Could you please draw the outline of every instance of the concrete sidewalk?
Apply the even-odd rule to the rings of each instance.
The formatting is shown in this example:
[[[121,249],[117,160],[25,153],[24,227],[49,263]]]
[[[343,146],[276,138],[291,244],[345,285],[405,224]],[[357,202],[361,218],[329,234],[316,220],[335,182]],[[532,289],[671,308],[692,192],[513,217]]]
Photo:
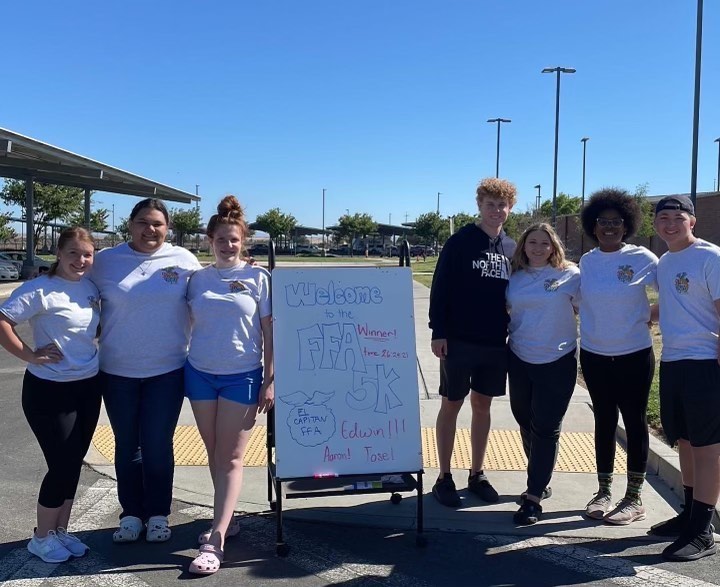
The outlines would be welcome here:
[[[442,506],[429,494],[438,469],[426,468],[424,479],[425,529],[468,531],[525,536],[548,535],[582,538],[647,538],[646,533],[651,525],[673,515],[682,491],[676,452],[651,436],[651,455],[646,486],[643,496],[648,518],[625,527],[608,525],[582,517],[584,507],[597,489],[596,474],[591,471],[556,472],[552,478],[553,497],[543,502],[544,517],[537,525],[517,528],[512,521],[512,515],[518,508],[514,500],[527,487],[525,470],[494,470],[486,466],[486,473],[501,496],[499,503],[488,505],[466,491],[467,470],[457,470],[452,472],[463,497],[463,506],[456,510]],[[283,500],[284,515],[290,518],[405,529],[414,528],[416,521],[416,493],[405,493],[401,504],[390,504],[389,494],[359,495]],[[439,381],[439,363],[430,350],[430,334],[427,324],[429,288],[414,282],[414,301],[419,382],[421,428],[433,429],[440,402],[437,392]],[[213,490],[207,466],[176,466],[174,496],[179,500],[212,507]],[[268,511],[266,467],[245,467],[243,490],[237,507],[239,511],[258,513]],[[577,385],[563,426],[563,436],[591,436],[594,427],[590,398],[586,390]],[[519,431],[506,396],[493,401],[493,431]],[[99,472],[114,477],[114,466],[92,445],[86,461]],[[614,498],[619,500],[625,493],[625,475],[617,473],[614,486]],[[194,426],[194,419],[187,400],[183,406],[179,425]],[[458,429],[470,429],[470,408],[466,404],[461,412]],[[109,424],[104,410],[99,424]],[[622,444],[624,430],[619,426],[618,439]],[[261,416],[257,423],[264,426],[265,420]]]

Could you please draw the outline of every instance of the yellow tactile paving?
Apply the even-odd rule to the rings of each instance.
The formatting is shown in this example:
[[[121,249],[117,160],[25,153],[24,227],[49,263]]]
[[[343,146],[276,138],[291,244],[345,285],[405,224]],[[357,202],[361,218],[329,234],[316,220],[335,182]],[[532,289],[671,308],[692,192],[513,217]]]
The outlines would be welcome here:
[[[484,468],[488,470],[522,471],[526,470],[527,462],[522,449],[521,437],[519,431],[492,430],[490,436]],[[593,434],[568,432],[561,434],[559,454],[555,470],[563,472],[595,472]],[[195,426],[177,426],[174,438],[175,462],[177,466],[207,466],[207,458],[201,438]],[[266,426],[255,426],[244,459],[245,467],[265,467],[267,462],[266,435]],[[451,466],[457,469],[467,469],[471,468],[470,433],[469,429],[458,429]],[[97,429],[93,438],[94,447],[110,462],[114,462],[114,436],[109,425],[100,425]],[[434,428],[422,428],[423,463],[425,468],[438,468],[436,439]],[[616,445],[615,472],[621,474],[626,472],[626,454],[623,447]]]

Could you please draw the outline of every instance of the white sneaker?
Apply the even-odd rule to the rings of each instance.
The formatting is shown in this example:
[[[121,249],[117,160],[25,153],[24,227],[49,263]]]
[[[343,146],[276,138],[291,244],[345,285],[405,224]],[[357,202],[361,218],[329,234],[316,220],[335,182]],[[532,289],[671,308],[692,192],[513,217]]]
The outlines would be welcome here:
[[[82,557],[89,551],[89,547],[85,544],[77,537],[67,532],[65,528],[59,527],[57,530],[57,537],[58,539],[74,557]]]
[[[37,556],[45,562],[52,563],[59,563],[67,561],[72,555],[70,551],[64,546],[57,536],[55,531],[50,530],[45,538],[38,538],[35,533],[27,546],[29,552]]]

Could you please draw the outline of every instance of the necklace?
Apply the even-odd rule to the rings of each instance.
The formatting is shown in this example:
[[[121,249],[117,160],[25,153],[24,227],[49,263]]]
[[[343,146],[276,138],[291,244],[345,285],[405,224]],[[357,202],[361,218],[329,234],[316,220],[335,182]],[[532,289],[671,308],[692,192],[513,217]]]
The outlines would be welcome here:
[[[236,264],[230,267],[223,268],[224,272],[216,265],[218,264],[213,264],[213,265],[221,280],[229,279],[232,275],[235,270],[240,267],[241,263]]]
[[[545,273],[549,265],[545,265],[539,268],[532,267],[528,267],[527,271],[531,277],[533,282],[534,282],[541,278]]]
[[[133,254],[138,262],[137,270],[139,269],[142,276],[146,276],[150,266],[152,263],[153,259],[151,258],[143,260],[138,253],[131,247],[133,246],[128,245]]]

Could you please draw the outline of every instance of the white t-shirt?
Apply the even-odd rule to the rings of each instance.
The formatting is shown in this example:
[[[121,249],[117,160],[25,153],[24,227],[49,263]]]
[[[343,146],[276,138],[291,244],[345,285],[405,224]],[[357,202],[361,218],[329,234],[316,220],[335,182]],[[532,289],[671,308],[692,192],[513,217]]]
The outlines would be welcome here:
[[[523,361],[534,364],[543,364],[555,361],[576,348],[577,330],[573,305],[578,294],[580,283],[580,273],[578,268],[573,265],[566,268],[554,268],[549,265],[540,269],[526,269],[515,272],[511,275],[507,291],[507,304],[510,317],[509,330],[509,347]]]
[[[89,378],[97,374],[99,367],[98,351],[95,338],[99,321],[99,294],[94,284],[87,279],[72,281],[56,276],[42,275],[19,286],[2,306],[0,312],[16,324],[29,320],[36,349],[54,342],[64,356],[58,363],[40,365],[28,364],[27,370],[38,378],[59,382],[75,381]]]
[[[658,266],[658,279],[660,291],[660,326],[663,344],[661,361],[674,361],[686,359],[718,359],[718,338],[720,330],[720,320],[713,301],[720,299],[720,247],[698,238],[693,244],[679,252],[666,252],[660,259]]]
[[[100,369],[114,375],[135,378],[142,378],[156,376],[181,368],[186,360],[189,335],[189,314],[186,302],[187,283],[193,272],[201,267],[197,258],[184,248],[165,244],[152,255],[133,251],[126,242],[113,248],[105,249],[96,254],[91,278],[99,289],[102,304],[100,347]]]
[[[646,248],[626,243],[619,251],[606,253],[596,247],[582,256],[579,265],[581,274],[580,305],[580,344],[582,349],[605,356],[617,356],[631,353],[651,347],[652,339],[648,324],[650,317],[650,307],[645,287],[650,286],[657,290],[657,257]]]
[[[192,331],[188,360],[196,370],[215,375],[225,375],[249,372],[262,366],[262,335],[260,319],[271,315],[270,275],[265,269],[242,262],[233,268],[217,269],[214,265],[206,267],[194,274],[188,287],[188,299],[192,320]]]

